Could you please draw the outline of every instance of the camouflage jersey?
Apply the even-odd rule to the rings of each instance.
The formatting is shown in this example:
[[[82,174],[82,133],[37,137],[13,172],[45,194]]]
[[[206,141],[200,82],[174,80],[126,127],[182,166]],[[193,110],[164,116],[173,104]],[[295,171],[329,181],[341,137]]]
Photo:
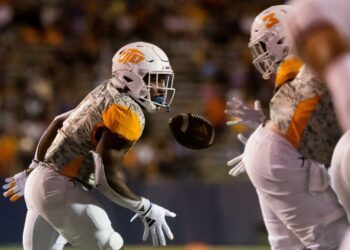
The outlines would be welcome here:
[[[144,128],[145,120],[143,112],[139,105],[127,95],[114,88],[110,79],[97,87],[87,95],[64,122],[55,139],[47,151],[44,161],[45,165],[66,176],[74,178],[86,185],[90,186],[94,184],[94,166],[92,157],[89,151],[94,150],[97,144],[97,132],[99,128],[104,127],[113,133],[131,142],[136,142],[140,137]]]
[[[315,76],[307,67],[303,66],[292,79],[287,80],[277,91],[270,102],[270,118],[279,129],[292,144],[305,158],[312,159],[329,166],[334,148],[341,135],[341,131],[337,122],[330,95],[325,85],[316,78]],[[289,71],[285,69],[282,75]]]

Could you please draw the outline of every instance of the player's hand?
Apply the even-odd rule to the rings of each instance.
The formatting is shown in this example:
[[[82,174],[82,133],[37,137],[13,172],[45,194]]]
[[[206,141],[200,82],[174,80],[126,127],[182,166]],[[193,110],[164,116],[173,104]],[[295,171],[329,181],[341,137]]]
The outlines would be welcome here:
[[[9,198],[12,202],[16,201],[24,195],[24,189],[27,178],[27,177],[32,170],[39,164],[39,161],[33,159],[28,169],[18,173],[11,177],[9,177],[5,179],[6,184],[2,186],[4,190],[8,190],[3,193],[4,197],[11,197]]]
[[[162,246],[166,246],[166,242],[164,234],[165,233],[169,239],[173,240],[173,235],[169,227],[166,222],[165,217],[167,216],[175,218],[176,214],[162,207],[152,203],[149,208],[146,212],[136,212],[136,215],[131,219],[131,223],[135,218],[140,217],[144,225],[143,241],[146,241],[148,239],[150,232],[152,238],[153,246],[161,245]]]
[[[240,154],[240,155],[228,161],[227,164],[228,166],[232,167],[229,171],[229,175],[236,177],[237,176],[246,171],[245,169],[245,165],[243,159],[243,154]],[[241,142],[245,145],[247,141],[247,138],[241,134],[238,134],[237,137]]]
[[[262,110],[260,101],[256,100],[254,104],[254,109],[248,107],[243,104],[240,100],[233,97],[231,101],[227,102],[227,106],[225,112],[225,113],[229,115],[234,119],[238,119],[239,120],[229,121],[225,123],[229,126],[238,125],[246,125],[253,128],[256,128],[258,124],[262,123],[266,118],[266,117]]]
[[[14,202],[24,195],[24,189],[27,178],[27,173],[24,169],[24,171],[20,172],[15,175],[11,177],[6,178],[5,181],[8,184],[3,185],[3,189],[8,191],[6,191],[3,193],[4,197],[9,197],[10,201]]]

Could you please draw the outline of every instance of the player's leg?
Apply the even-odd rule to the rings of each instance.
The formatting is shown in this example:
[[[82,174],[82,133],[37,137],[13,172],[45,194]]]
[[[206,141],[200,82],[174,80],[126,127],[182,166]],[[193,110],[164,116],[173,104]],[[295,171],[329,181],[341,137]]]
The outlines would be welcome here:
[[[121,249],[123,245],[123,241],[120,235],[112,229],[111,223],[106,213],[90,193],[82,188],[80,184],[49,169],[39,166],[32,172],[27,181],[28,189],[26,185],[25,197],[32,205],[52,226],[74,246],[84,250],[107,249],[116,250]]]
[[[289,250],[304,249],[304,245],[300,241],[283,223],[276,215],[273,211],[269,206],[264,197],[259,195],[259,191],[258,193],[259,201],[263,217],[264,223],[268,233],[268,239],[272,250]]]
[[[27,212],[23,234],[23,246],[24,250],[62,250],[67,242],[51,225],[36,212],[31,209],[30,208]]]
[[[340,205],[334,193],[326,182],[325,173],[315,166],[311,167],[311,163],[307,160],[303,160],[301,156],[292,146],[292,145],[281,136],[270,131],[270,130],[259,127],[248,140],[244,154],[244,160],[246,164],[247,172],[253,184],[259,192],[260,199],[263,198],[276,215],[286,226],[291,231],[295,234],[304,245],[308,248],[318,246],[322,249],[336,249],[339,245],[348,225],[344,210]]]
[[[111,223],[104,209],[103,209],[98,205],[81,203],[80,201],[70,204],[68,209],[65,210],[65,214],[67,221],[63,223],[56,219],[59,215],[63,216],[61,212],[57,210],[48,211],[47,216],[50,218],[54,217],[53,222],[58,231],[67,238],[72,245],[81,249],[93,250],[94,249],[107,249],[114,250],[121,249],[123,245],[123,239],[118,233],[113,230]]]
[[[350,177],[349,179],[350,173],[350,130],[343,135],[337,144],[334,150],[330,171],[330,175],[332,186],[336,193],[338,197],[339,201],[343,206],[347,214],[349,221],[350,215]]]

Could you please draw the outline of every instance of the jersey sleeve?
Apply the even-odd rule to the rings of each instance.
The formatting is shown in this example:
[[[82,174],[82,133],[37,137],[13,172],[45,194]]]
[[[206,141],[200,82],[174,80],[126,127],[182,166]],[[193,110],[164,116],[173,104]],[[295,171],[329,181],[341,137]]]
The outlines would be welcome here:
[[[131,142],[136,141],[141,137],[142,131],[142,127],[141,122],[139,117],[130,107],[126,107],[120,104],[112,104],[102,113],[102,117],[103,125],[107,128],[113,133]]]

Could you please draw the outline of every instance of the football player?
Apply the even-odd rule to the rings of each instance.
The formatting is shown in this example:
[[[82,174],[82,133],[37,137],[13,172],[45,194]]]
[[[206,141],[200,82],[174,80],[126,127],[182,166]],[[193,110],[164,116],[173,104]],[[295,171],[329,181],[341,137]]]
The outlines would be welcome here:
[[[283,23],[293,10],[290,6],[271,6],[259,14],[254,20],[251,30],[251,37],[249,45],[253,56],[253,63],[266,80],[276,72],[275,93],[270,103],[270,119],[258,127],[248,140],[243,155],[239,159],[238,168],[244,165],[249,177],[257,191],[265,225],[267,229],[270,244],[272,249],[337,249],[348,226],[344,210],[338,202],[336,196],[330,187],[326,169],[320,162],[329,165],[333,149],[341,134],[336,122],[335,117],[327,90],[307,67],[303,66],[301,61],[295,56],[292,45],[288,43]],[[253,113],[237,101],[228,102],[228,113],[236,117],[244,118],[248,116],[254,117]],[[230,169],[231,174],[238,173],[234,169]],[[256,107],[255,112],[259,114],[260,110]]]
[[[175,93],[173,86],[174,74],[166,54],[158,47],[152,44],[143,42],[135,42],[122,47],[113,57],[112,78],[102,83],[88,94],[74,110],[65,115],[61,116],[40,141],[37,152],[36,160],[40,160],[28,176],[24,190],[24,195],[28,209],[25,225],[23,239],[24,249],[62,249],[65,242],[62,237],[74,246],[83,249],[123,249],[123,239],[113,228],[106,212],[90,193],[89,189],[96,188],[117,204],[135,212],[134,218],[139,217],[145,226],[143,240],[151,234],[153,245],[166,245],[164,232],[170,240],[174,238],[165,220],[166,216],[175,217],[174,213],[162,207],[152,203],[147,199],[133,193],[118,175],[119,166],[115,167],[104,163],[104,156],[111,150],[117,150],[121,158],[141,137],[145,123],[143,109],[152,112],[158,109],[169,109],[171,103]],[[19,180],[15,175],[12,183],[7,188],[13,188]],[[15,192],[19,196],[18,189],[6,194],[11,197]],[[57,128],[62,126],[56,134]]]

